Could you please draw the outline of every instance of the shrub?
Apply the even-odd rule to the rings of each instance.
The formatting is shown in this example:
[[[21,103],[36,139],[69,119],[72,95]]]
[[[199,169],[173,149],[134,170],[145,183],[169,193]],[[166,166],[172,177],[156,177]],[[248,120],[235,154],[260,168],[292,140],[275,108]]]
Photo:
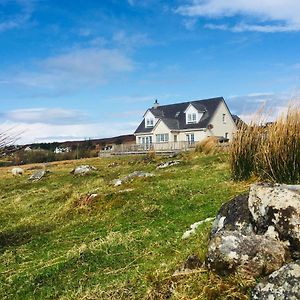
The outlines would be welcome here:
[[[212,154],[216,153],[219,149],[218,143],[218,139],[215,137],[208,137],[202,141],[197,143],[195,148],[195,152],[197,152],[207,154]]]
[[[290,107],[286,115],[281,117],[275,122],[268,126],[263,126],[253,123],[248,126],[244,124],[236,133],[230,148],[230,163],[233,180],[243,180],[248,179],[253,175],[258,176],[262,179],[282,183],[295,183],[300,182],[300,109],[296,107]]]

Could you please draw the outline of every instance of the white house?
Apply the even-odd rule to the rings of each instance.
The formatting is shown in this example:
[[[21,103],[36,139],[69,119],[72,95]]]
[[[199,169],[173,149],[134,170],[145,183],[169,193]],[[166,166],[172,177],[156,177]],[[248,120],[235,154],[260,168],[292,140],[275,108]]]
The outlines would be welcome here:
[[[181,148],[185,145],[190,145],[200,141],[208,137],[213,136],[230,140],[237,129],[237,127],[232,115],[223,97],[214,98],[166,105],[159,105],[156,99],[153,107],[148,109],[145,113],[142,121],[134,133],[136,137],[136,144],[146,146],[151,145],[154,149],[158,147],[162,149],[163,145],[168,148],[171,144],[175,148]]]

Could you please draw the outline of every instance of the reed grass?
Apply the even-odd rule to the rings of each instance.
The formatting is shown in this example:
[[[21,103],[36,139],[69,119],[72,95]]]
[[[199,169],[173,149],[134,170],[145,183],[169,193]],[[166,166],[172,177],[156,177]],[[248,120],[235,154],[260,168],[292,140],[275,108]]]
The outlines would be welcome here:
[[[230,148],[230,162],[232,177],[236,180],[246,180],[254,175],[265,181],[269,181],[281,183],[300,183],[300,107],[295,105],[291,105],[286,113],[278,118],[274,123],[264,126],[257,122],[252,122],[249,125],[243,124],[236,134]]]

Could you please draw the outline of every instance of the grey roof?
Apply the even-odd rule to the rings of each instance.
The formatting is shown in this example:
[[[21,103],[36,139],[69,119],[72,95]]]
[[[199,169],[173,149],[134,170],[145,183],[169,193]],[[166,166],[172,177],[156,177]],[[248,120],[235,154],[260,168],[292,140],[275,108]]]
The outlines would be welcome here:
[[[150,108],[151,113],[157,118],[161,119],[169,128],[171,130],[195,129],[200,128],[206,128],[220,103],[223,101],[225,102],[223,97],[216,97],[218,98],[213,98],[179,103],[167,105],[160,106],[157,108]],[[201,119],[198,123],[190,124],[186,124],[185,110],[187,109],[191,103],[199,112],[204,112],[204,113]],[[134,133],[148,133],[152,131],[153,127],[145,127],[145,120],[143,120],[138,127]]]

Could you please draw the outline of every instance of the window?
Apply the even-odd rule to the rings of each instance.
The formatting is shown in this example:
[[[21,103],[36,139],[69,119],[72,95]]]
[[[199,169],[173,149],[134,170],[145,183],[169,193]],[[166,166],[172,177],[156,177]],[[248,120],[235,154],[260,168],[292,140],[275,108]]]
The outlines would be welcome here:
[[[152,136],[147,136],[145,137],[139,137],[138,139],[138,143],[141,144],[152,144]]]
[[[227,123],[226,122],[226,114],[223,114],[222,117],[223,124]]]
[[[187,134],[186,137],[186,139],[189,144],[194,144],[195,140],[195,138],[194,133],[190,133],[192,134]]]
[[[196,117],[197,119],[196,113],[191,113],[193,114],[188,114],[187,119],[187,123],[196,123]]]
[[[174,135],[174,142],[177,142],[177,135]]]
[[[154,122],[153,118],[149,118],[151,119],[146,119],[146,127],[153,127],[154,126]]]
[[[228,139],[228,132],[225,133],[225,138]]]
[[[169,134],[157,134],[156,137],[156,141],[157,143],[168,142],[169,140]]]

